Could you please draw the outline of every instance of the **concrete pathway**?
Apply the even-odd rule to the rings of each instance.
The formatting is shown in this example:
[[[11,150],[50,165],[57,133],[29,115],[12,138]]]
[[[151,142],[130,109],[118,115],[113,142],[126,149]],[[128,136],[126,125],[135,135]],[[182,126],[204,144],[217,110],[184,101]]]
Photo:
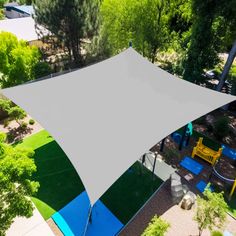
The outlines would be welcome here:
[[[3,121],[0,122],[0,132],[9,133],[14,133],[14,140],[11,141],[14,142],[21,140],[25,138],[42,130],[43,128],[37,121],[32,125],[29,124],[29,120],[33,118],[28,115],[22,120],[28,124],[28,128],[27,129],[25,132],[18,132],[18,130],[19,124],[15,121],[14,120],[9,123],[7,127],[4,127]]]
[[[29,218],[21,217],[16,217],[13,224],[11,226],[7,231],[6,234],[6,236],[54,236],[54,235],[47,223],[43,218],[39,212],[35,207],[33,214],[33,216]]]
[[[154,172],[158,177],[164,181],[167,181],[165,180],[169,179],[170,175],[176,171],[176,169],[175,169],[169,165],[165,163],[160,154],[157,155],[157,156],[155,168]],[[151,153],[146,154],[145,163],[144,161],[144,166],[148,168],[151,172],[153,170],[153,166],[155,157],[153,153],[149,152]]]
[[[172,207],[162,215],[161,214],[161,218],[166,220],[166,221],[170,223],[171,226],[166,234],[166,236],[172,236],[176,235],[187,236],[194,236],[198,235],[198,229],[197,224],[193,219],[195,210],[193,209],[189,210],[185,210],[181,209],[179,205],[176,205]],[[233,235],[235,235],[236,231],[236,222],[232,217],[228,216],[227,215],[227,220],[225,225],[221,231],[224,232],[225,230],[229,232]],[[202,234],[202,236],[210,236],[210,231],[208,230],[204,230]]]

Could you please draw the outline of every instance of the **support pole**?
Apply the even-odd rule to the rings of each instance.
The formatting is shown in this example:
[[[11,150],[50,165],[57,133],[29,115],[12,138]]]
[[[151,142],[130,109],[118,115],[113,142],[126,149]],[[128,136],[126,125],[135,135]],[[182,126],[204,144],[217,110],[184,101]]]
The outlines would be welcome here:
[[[162,140],[160,148],[160,152],[163,152],[166,138],[162,139]]]
[[[83,235],[84,236],[86,236],[87,230],[90,223],[92,223],[92,217],[91,219],[92,215],[92,208],[93,208],[90,203],[89,208],[88,217],[86,222],[85,229]]]
[[[187,124],[184,129],[184,131],[181,138],[179,146],[179,151],[183,150],[182,149],[183,144],[186,134],[188,126]]]
[[[154,180],[154,174],[156,163],[157,155],[157,151],[156,153],[155,151],[154,156],[155,154],[153,167],[152,174],[152,180]]]
[[[230,198],[231,198],[236,188],[236,177],[232,188],[230,194]]]

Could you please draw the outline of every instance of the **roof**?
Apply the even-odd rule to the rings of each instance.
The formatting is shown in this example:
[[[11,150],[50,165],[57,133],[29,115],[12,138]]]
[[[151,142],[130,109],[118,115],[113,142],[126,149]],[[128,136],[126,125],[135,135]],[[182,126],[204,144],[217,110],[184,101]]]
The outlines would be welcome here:
[[[29,42],[31,41],[38,40],[38,36],[35,27],[35,22],[33,18],[31,17],[23,17],[21,18],[10,19],[2,20],[0,22],[0,32],[3,31],[9,32],[15,35],[16,35],[19,40],[24,40]]]
[[[155,144],[174,131],[191,121],[223,105],[235,100],[235,97],[204,88],[177,78],[156,66],[144,58],[133,49],[129,48],[118,55],[102,62],[73,72],[49,79],[30,83],[2,90],[3,94],[24,109],[48,130],[53,136],[67,155],[81,178],[89,196],[91,204],[95,203],[108,188],[138,159]]]
[[[19,6],[12,6],[11,9],[18,11],[18,12],[28,14],[29,16],[34,14],[34,10],[32,5],[23,5]]]

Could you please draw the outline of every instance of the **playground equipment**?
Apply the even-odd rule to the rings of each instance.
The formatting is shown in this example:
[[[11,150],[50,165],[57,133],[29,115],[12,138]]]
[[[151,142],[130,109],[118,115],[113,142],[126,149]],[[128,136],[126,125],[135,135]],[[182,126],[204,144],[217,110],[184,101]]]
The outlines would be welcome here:
[[[220,156],[221,156],[223,148],[219,148],[219,150],[217,151],[215,151],[210,148],[206,146],[202,143],[204,138],[200,137],[197,143],[197,144],[194,148],[191,156],[192,156],[193,159],[195,155],[196,155],[213,165],[214,165]]]
[[[234,193],[234,192],[236,188],[236,178],[234,179],[230,179],[223,176],[215,169],[215,166],[213,166],[213,174],[219,178],[220,179],[224,181],[232,184],[233,183],[229,196],[231,198]]]
[[[183,147],[187,147],[189,143],[190,137],[192,135],[193,131],[193,126],[191,122],[187,124],[184,128],[183,132],[181,132],[182,134],[178,133],[180,132],[175,132],[171,134],[171,138],[178,144],[179,144],[179,150],[181,150],[183,145]]]

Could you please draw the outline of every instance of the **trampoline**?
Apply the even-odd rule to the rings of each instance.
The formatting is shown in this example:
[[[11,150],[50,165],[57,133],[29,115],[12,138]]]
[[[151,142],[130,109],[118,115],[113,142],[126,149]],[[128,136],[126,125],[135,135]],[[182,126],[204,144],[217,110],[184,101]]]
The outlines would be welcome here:
[[[95,203],[92,210],[91,219],[88,224],[86,234],[84,234],[87,222],[88,222],[88,217],[90,206],[89,199],[87,193],[84,191],[67,205],[58,212],[53,215],[52,218],[62,232],[66,236],[80,236],[84,235],[89,236],[102,236],[107,235],[112,236],[117,234],[121,229],[123,225],[105,205],[99,200]]]
[[[180,165],[194,174],[197,175],[202,171],[203,167],[203,166],[192,158],[187,156],[185,156],[183,160],[180,163]]]

